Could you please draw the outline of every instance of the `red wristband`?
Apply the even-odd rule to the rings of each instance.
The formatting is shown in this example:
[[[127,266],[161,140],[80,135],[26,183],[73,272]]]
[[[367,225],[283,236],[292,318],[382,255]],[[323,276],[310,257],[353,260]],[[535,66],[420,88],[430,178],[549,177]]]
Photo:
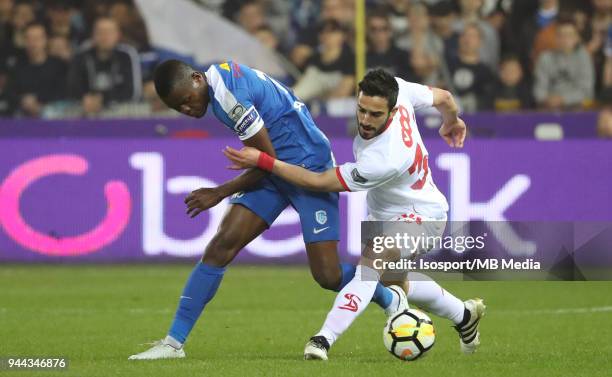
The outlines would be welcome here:
[[[260,154],[257,163],[257,167],[265,171],[272,172],[275,161],[275,158],[271,157],[271,156],[264,152],[260,152]]]

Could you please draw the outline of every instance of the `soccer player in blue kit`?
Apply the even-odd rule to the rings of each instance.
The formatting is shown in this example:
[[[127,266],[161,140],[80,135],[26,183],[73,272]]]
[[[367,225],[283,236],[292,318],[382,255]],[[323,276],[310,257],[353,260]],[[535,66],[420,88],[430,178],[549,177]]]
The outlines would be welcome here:
[[[215,188],[201,188],[192,192],[185,200],[188,214],[193,217],[217,204],[226,197],[232,196],[229,209],[221,223],[216,234],[206,247],[202,259],[194,268],[183,290],[173,322],[166,337],[144,352],[129,357],[133,360],[140,359],[185,358],[183,345],[205,306],[214,296],[222,280],[226,267],[241,249],[267,229],[288,205],[292,205],[299,214],[303,235],[312,275],[323,288],[338,291],[351,281],[355,273],[355,265],[340,264],[337,253],[339,234],[338,194],[308,191],[293,185],[260,169],[253,168]],[[315,172],[323,172],[333,167],[333,157],[328,139],[316,126],[305,105],[287,88],[262,72],[231,61],[213,65],[204,73],[196,71],[190,66],[178,60],[167,60],[155,69],[154,78],[156,91],[166,105],[188,116],[202,118],[210,105],[216,118],[238,135],[243,144],[263,151],[279,160],[298,165]],[[372,299],[390,315],[407,306],[404,291],[398,287],[385,287],[379,283]]]

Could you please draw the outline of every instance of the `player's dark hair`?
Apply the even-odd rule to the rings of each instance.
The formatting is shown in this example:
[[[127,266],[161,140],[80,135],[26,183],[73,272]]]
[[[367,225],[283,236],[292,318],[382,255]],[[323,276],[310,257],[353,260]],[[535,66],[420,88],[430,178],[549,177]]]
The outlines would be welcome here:
[[[383,69],[378,68],[368,72],[363,79],[358,85],[359,91],[368,96],[378,96],[387,99],[389,111],[396,105],[399,88],[398,84],[394,76]]]
[[[154,73],[154,83],[157,94],[162,98],[167,98],[177,85],[188,83],[194,70],[191,66],[179,60],[171,59],[163,62],[156,67]]]

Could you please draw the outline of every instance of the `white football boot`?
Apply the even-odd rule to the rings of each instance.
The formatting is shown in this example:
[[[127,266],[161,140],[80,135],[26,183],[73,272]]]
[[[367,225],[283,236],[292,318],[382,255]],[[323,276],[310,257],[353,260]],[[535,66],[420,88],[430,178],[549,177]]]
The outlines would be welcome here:
[[[178,349],[165,342],[164,339],[147,344],[152,345],[151,348],[141,353],[129,356],[129,360],[150,360],[163,359],[184,358],[186,355],[183,348]]]
[[[475,298],[477,299],[471,299],[464,302],[465,308],[465,312],[463,321],[455,327],[455,328],[459,334],[460,340],[460,349],[465,354],[471,354],[475,352],[480,344],[479,322],[485,314],[486,307],[482,299]]]
[[[330,347],[328,342],[325,337],[321,336],[313,336],[306,345],[304,352],[304,360],[320,360],[327,361],[328,357],[327,354]]]
[[[398,297],[397,304],[395,305],[391,305],[385,309],[385,313],[387,317],[391,317],[399,313],[409,309],[407,297],[405,292],[400,286],[394,285],[386,287],[389,289]]]

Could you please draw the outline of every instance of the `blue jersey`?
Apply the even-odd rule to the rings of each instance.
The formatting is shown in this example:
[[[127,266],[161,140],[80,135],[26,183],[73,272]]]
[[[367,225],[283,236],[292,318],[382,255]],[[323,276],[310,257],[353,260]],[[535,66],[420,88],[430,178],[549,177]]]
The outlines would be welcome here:
[[[321,171],[332,167],[331,149],[328,139],[316,126],[305,105],[297,99],[289,89],[262,72],[234,62],[230,61],[224,63],[212,65],[205,74],[209,87],[209,94],[214,115],[243,141],[255,135],[262,127],[266,127],[278,159],[290,163],[300,165],[316,171]]]

